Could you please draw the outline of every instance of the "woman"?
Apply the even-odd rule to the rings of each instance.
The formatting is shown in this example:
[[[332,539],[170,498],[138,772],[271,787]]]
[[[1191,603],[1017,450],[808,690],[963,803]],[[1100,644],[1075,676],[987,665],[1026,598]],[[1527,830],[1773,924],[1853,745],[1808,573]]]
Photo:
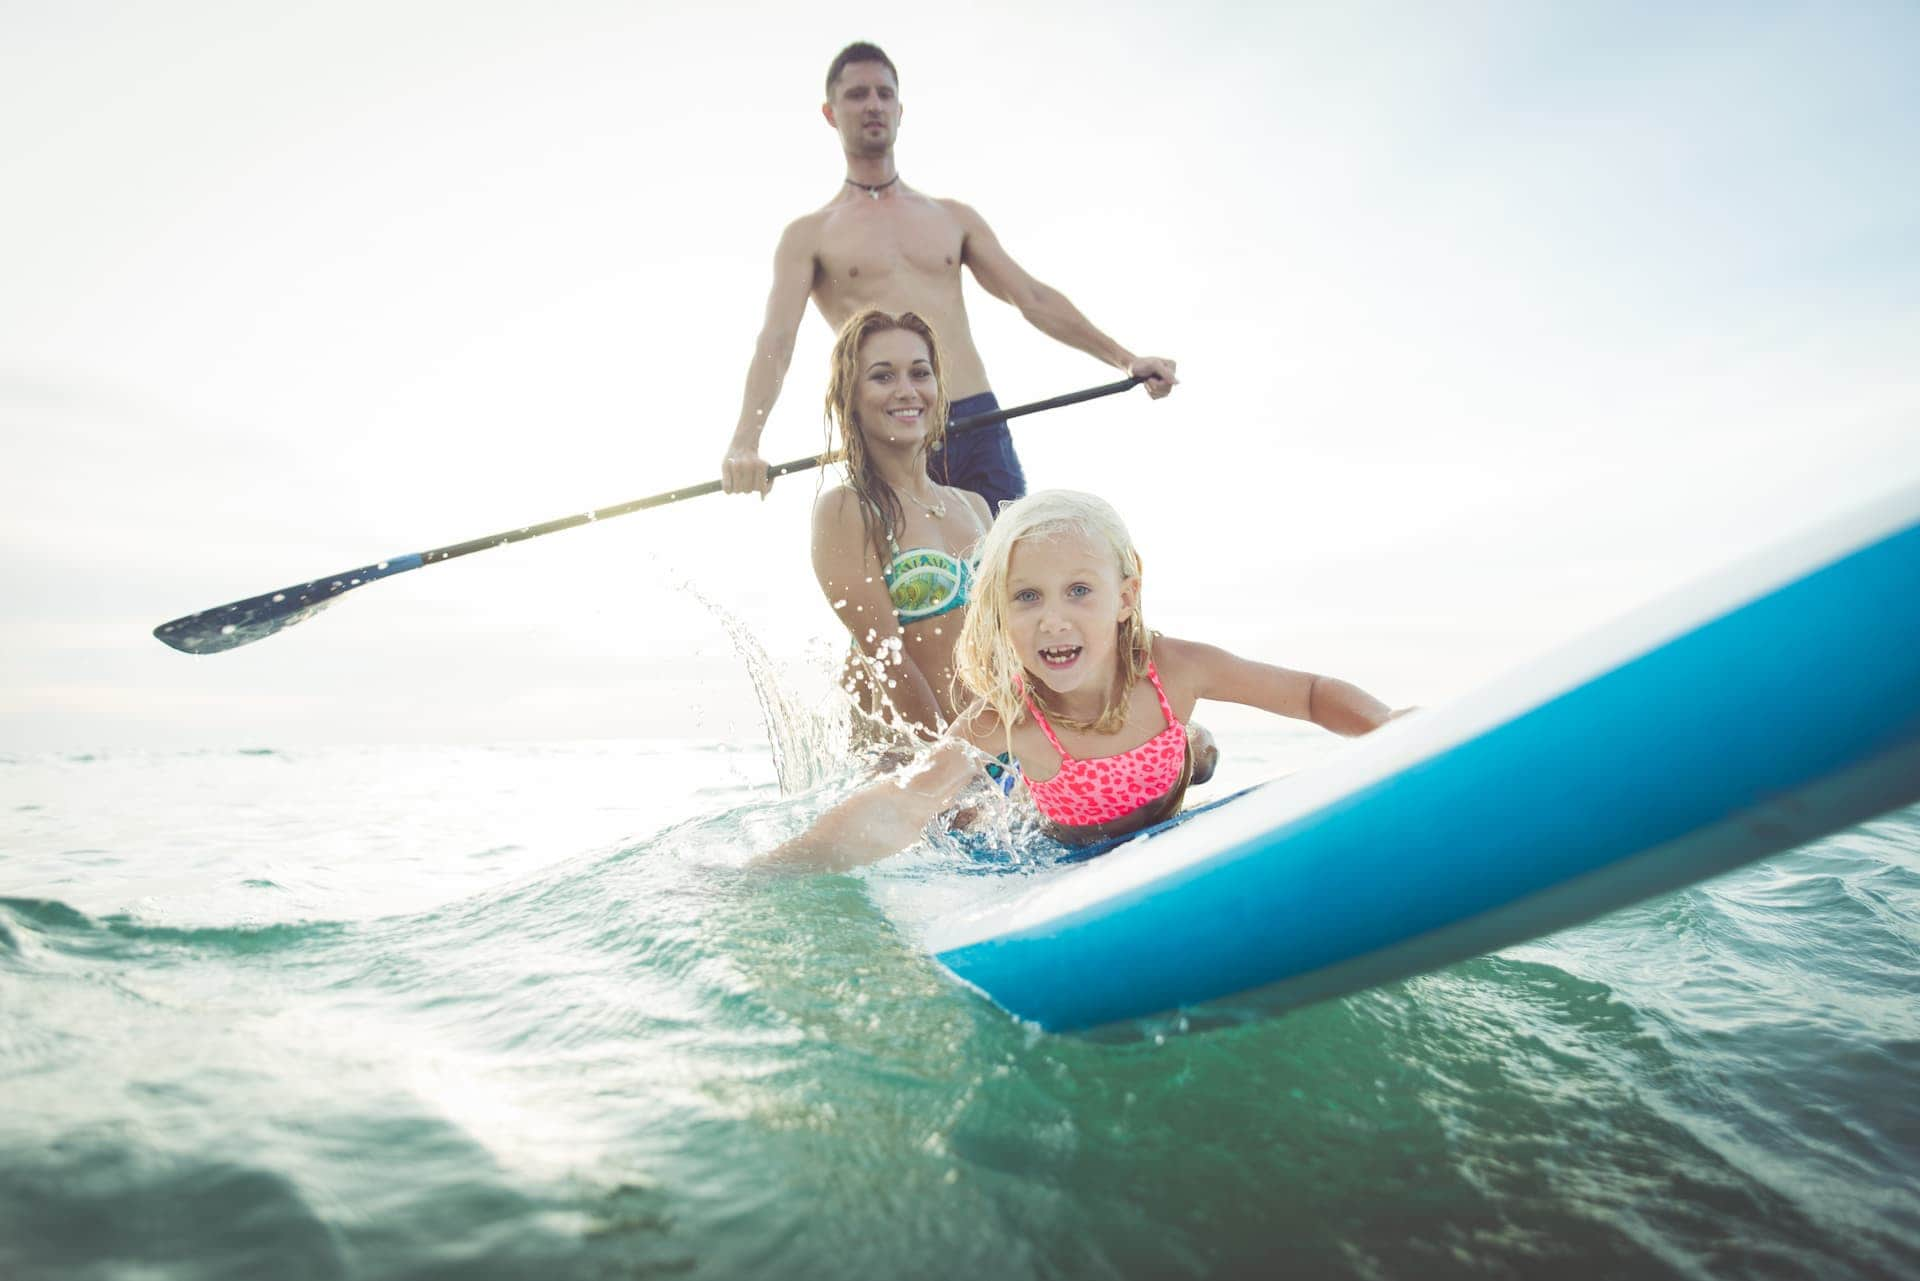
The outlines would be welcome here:
[[[868,309],[848,319],[835,342],[826,405],[829,429],[845,452],[846,480],[818,497],[813,514],[812,557],[816,576],[830,605],[853,636],[857,653],[848,668],[863,709],[890,725],[930,738],[955,715],[951,657],[972,585],[971,553],[992,519],[980,495],[932,482],[926,471],[927,455],[943,443],[947,416],[938,342],[930,326],[916,315]]]

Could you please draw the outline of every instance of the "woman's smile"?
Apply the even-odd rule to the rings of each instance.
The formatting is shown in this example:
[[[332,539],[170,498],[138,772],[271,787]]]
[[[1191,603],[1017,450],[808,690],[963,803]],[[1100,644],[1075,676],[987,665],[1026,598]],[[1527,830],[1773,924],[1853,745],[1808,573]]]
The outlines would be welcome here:
[[[856,397],[856,415],[864,431],[890,442],[922,444],[927,430],[926,414],[939,394],[928,348],[919,334],[909,330],[888,330],[870,336],[859,349],[863,370]]]

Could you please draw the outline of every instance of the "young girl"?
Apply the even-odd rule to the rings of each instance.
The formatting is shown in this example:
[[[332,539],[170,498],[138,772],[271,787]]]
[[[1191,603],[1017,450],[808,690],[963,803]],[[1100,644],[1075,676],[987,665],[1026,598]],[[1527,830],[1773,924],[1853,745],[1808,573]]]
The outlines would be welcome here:
[[[818,498],[813,515],[812,558],[820,588],[866,658],[848,666],[863,709],[873,713],[890,707],[900,720],[931,738],[936,726],[953,720],[951,656],[972,587],[971,552],[992,521],[980,495],[933,483],[926,472],[927,457],[943,443],[947,415],[938,342],[926,322],[910,312],[895,316],[871,308],[852,316],[839,332],[832,354],[826,413],[846,452],[846,480]]]
[[[766,856],[769,861],[833,869],[868,863],[909,846],[981,771],[980,753],[999,754],[1005,783],[1029,796],[1051,832],[1068,843],[1085,843],[1138,830],[1177,812],[1195,770],[1195,745],[1187,729],[1196,701],[1208,698],[1251,705],[1351,736],[1367,733],[1397,714],[1349,682],[1247,660],[1210,645],[1152,634],[1142,616],[1140,559],[1118,514],[1097,496],[1045,490],[1007,506],[982,544],[972,606],[954,653],[957,676],[976,698],[937,750],[899,776],[866,786],[829,811],[806,833]]]

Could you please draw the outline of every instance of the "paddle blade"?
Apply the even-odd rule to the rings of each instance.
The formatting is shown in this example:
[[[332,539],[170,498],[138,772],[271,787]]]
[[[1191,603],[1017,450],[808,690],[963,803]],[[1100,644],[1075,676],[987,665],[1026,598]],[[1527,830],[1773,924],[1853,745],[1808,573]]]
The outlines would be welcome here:
[[[219,653],[249,644],[310,618],[343,593],[373,580],[420,567],[423,557],[413,554],[209,609],[164,623],[154,629],[153,636],[176,650],[191,654]]]

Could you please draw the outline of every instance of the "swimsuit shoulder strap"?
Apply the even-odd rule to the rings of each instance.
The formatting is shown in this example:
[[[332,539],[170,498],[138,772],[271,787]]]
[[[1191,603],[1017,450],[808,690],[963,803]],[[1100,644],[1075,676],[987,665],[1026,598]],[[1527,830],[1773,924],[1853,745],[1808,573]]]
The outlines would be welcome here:
[[[991,509],[989,509],[989,517],[987,522],[983,523],[968,501],[962,500],[970,517],[983,537],[989,532],[992,518]]]
[[[1161,708],[1169,726],[1177,725],[1178,723],[1157,673],[1157,667],[1150,659],[1147,671],[1148,677],[1154,687]]]
[[[1020,688],[1027,709],[1061,758],[1064,763],[1074,759],[1064,750],[1053,729],[1039,709],[1022,680]]]
[[[878,505],[867,499],[863,499],[880,522],[885,533],[889,556],[889,564],[885,571],[890,574],[892,570],[892,561],[896,561],[901,554],[893,529]]]

